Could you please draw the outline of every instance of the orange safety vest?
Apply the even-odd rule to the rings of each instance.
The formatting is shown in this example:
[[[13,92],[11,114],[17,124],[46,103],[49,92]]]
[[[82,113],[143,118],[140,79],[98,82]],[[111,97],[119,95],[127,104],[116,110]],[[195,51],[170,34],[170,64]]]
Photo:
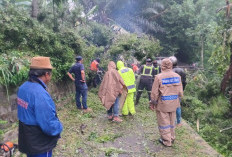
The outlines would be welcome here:
[[[100,64],[95,60],[91,63],[90,68],[92,71],[98,71],[98,66],[96,65]]]

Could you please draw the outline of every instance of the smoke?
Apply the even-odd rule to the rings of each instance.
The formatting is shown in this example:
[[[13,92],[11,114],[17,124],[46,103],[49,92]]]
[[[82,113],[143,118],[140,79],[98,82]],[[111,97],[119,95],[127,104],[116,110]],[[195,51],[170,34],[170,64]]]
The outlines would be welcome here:
[[[149,20],[151,16],[156,16],[159,12],[159,11],[163,9],[163,5],[159,3],[148,4],[150,3],[150,2],[142,0],[115,0],[111,5],[111,7],[109,4],[110,11],[110,15],[111,17],[115,22],[126,30],[132,33],[137,33],[137,34],[153,32],[162,32],[163,28],[158,25],[155,21],[156,20]]]

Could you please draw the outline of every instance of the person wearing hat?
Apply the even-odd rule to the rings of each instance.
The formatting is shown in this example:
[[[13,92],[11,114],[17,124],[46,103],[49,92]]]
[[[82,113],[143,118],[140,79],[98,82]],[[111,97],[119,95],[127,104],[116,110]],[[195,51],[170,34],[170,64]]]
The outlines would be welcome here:
[[[135,105],[138,105],[139,101],[139,100],[144,89],[145,88],[147,90],[148,94],[149,102],[150,100],[150,95],[151,91],[154,78],[157,73],[157,72],[153,66],[152,62],[153,61],[149,58],[146,59],[146,64],[141,66],[138,73],[140,76],[140,81],[138,87],[138,92],[137,92]]]
[[[124,94],[127,95],[127,89],[125,86],[125,84],[122,77],[120,75],[116,69],[116,66],[114,62],[112,61],[111,60],[108,64],[108,69],[104,76],[99,88],[98,95],[103,105],[107,110],[108,120],[112,120],[114,122],[122,122],[123,120],[119,117],[120,107],[125,102],[126,96],[123,96]]]
[[[134,99],[134,94],[136,91],[135,80],[135,76],[133,70],[131,68],[125,67],[123,62],[118,60],[117,65],[118,72],[123,79],[124,82],[127,88],[128,92],[127,96],[122,109],[122,115],[126,116],[130,114],[131,115],[135,115],[136,111],[135,112]]]
[[[152,110],[156,110],[157,120],[159,130],[161,138],[160,137],[159,142],[165,146],[172,146],[173,143],[175,139],[175,128],[176,110],[180,105],[180,100],[182,96],[183,98],[183,89],[182,85],[181,78],[178,74],[172,71],[173,64],[169,58],[166,58],[162,60],[161,66],[161,70],[162,72],[156,76],[152,88],[151,96],[150,107]]]
[[[47,90],[47,85],[50,81],[52,77],[52,70],[53,68],[50,62],[50,57],[33,57],[31,61],[30,69],[29,74],[29,80],[23,83],[19,88],[17,95],[17,103],[19,124],[18,143],[19,152],[26,153],[28,157],[51,157],[53,148],[55,147],[62,131],[63,127],[57,116],[55,103],[50,95]]]
[[[87,95],[88,89],[85,78],[85,74],[83,62],[83,58],[81,56],[77,56],[76,59],[76,64],[75,64],[69,69],[68,73],[67,73],[70,79],[75,82],[76,90],[76,105],[79,110],[83,109],[85,113],[93,111],[87,106]],[[81,104],[80,98],[82,95],[82,102]],[[72,73],[75,75],[75,78],[73,78]]]

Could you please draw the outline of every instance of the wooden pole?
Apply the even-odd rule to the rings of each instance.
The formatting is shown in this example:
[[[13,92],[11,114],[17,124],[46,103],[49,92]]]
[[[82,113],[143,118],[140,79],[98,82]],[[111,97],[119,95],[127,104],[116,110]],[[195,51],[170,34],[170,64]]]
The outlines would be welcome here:
[[[197,118],[197,124],[196,122],[197,128],[197,132],[199,132],[199,118]]]

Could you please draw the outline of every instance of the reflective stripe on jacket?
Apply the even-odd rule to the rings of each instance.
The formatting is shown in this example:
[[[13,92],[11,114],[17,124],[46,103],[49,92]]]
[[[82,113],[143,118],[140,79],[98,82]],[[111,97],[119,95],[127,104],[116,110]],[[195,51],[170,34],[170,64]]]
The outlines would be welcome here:
[[[160,73],[159,68],[159,66],[158,66],[154,68],[156,71],[158,75]]]
[[[119,70],[118,71],[121,77],[122,77],[124,81],[126,86],[127,86],[128,92],[129,93],[137,92],[136,91],[135,82],[135,78],[133,70],[130,68],[124,67]]]
[[[151,98],[153,100],[157,102],[158,102],[157,108],[156,109],[161,112],[171,112],[176,111],[176,108],[180,106],[180,102],[179,98],[183,96],[183,92],[181,80],[181,77],[176,73],[171,70],[167,71],[163,71],[160,74],[156,75],[154,83],[152,87]]]
[[[118,71],[120,75],[123,79],[126,86],[127,86],[128,92],[129,93],[131,93],[136,92],[135,81],[135,76],[133,70],[131,68],[125,67],[123,62],[122,61],[118,61],[117,64],[117,68],[119,69]]]
[[[150,66],[144,65],[142,74],[140,75],[144,76],[148,76],[152,77],[152,74],[153,66]],[[148,70],[149,70],[149,71],[148,72]]]

